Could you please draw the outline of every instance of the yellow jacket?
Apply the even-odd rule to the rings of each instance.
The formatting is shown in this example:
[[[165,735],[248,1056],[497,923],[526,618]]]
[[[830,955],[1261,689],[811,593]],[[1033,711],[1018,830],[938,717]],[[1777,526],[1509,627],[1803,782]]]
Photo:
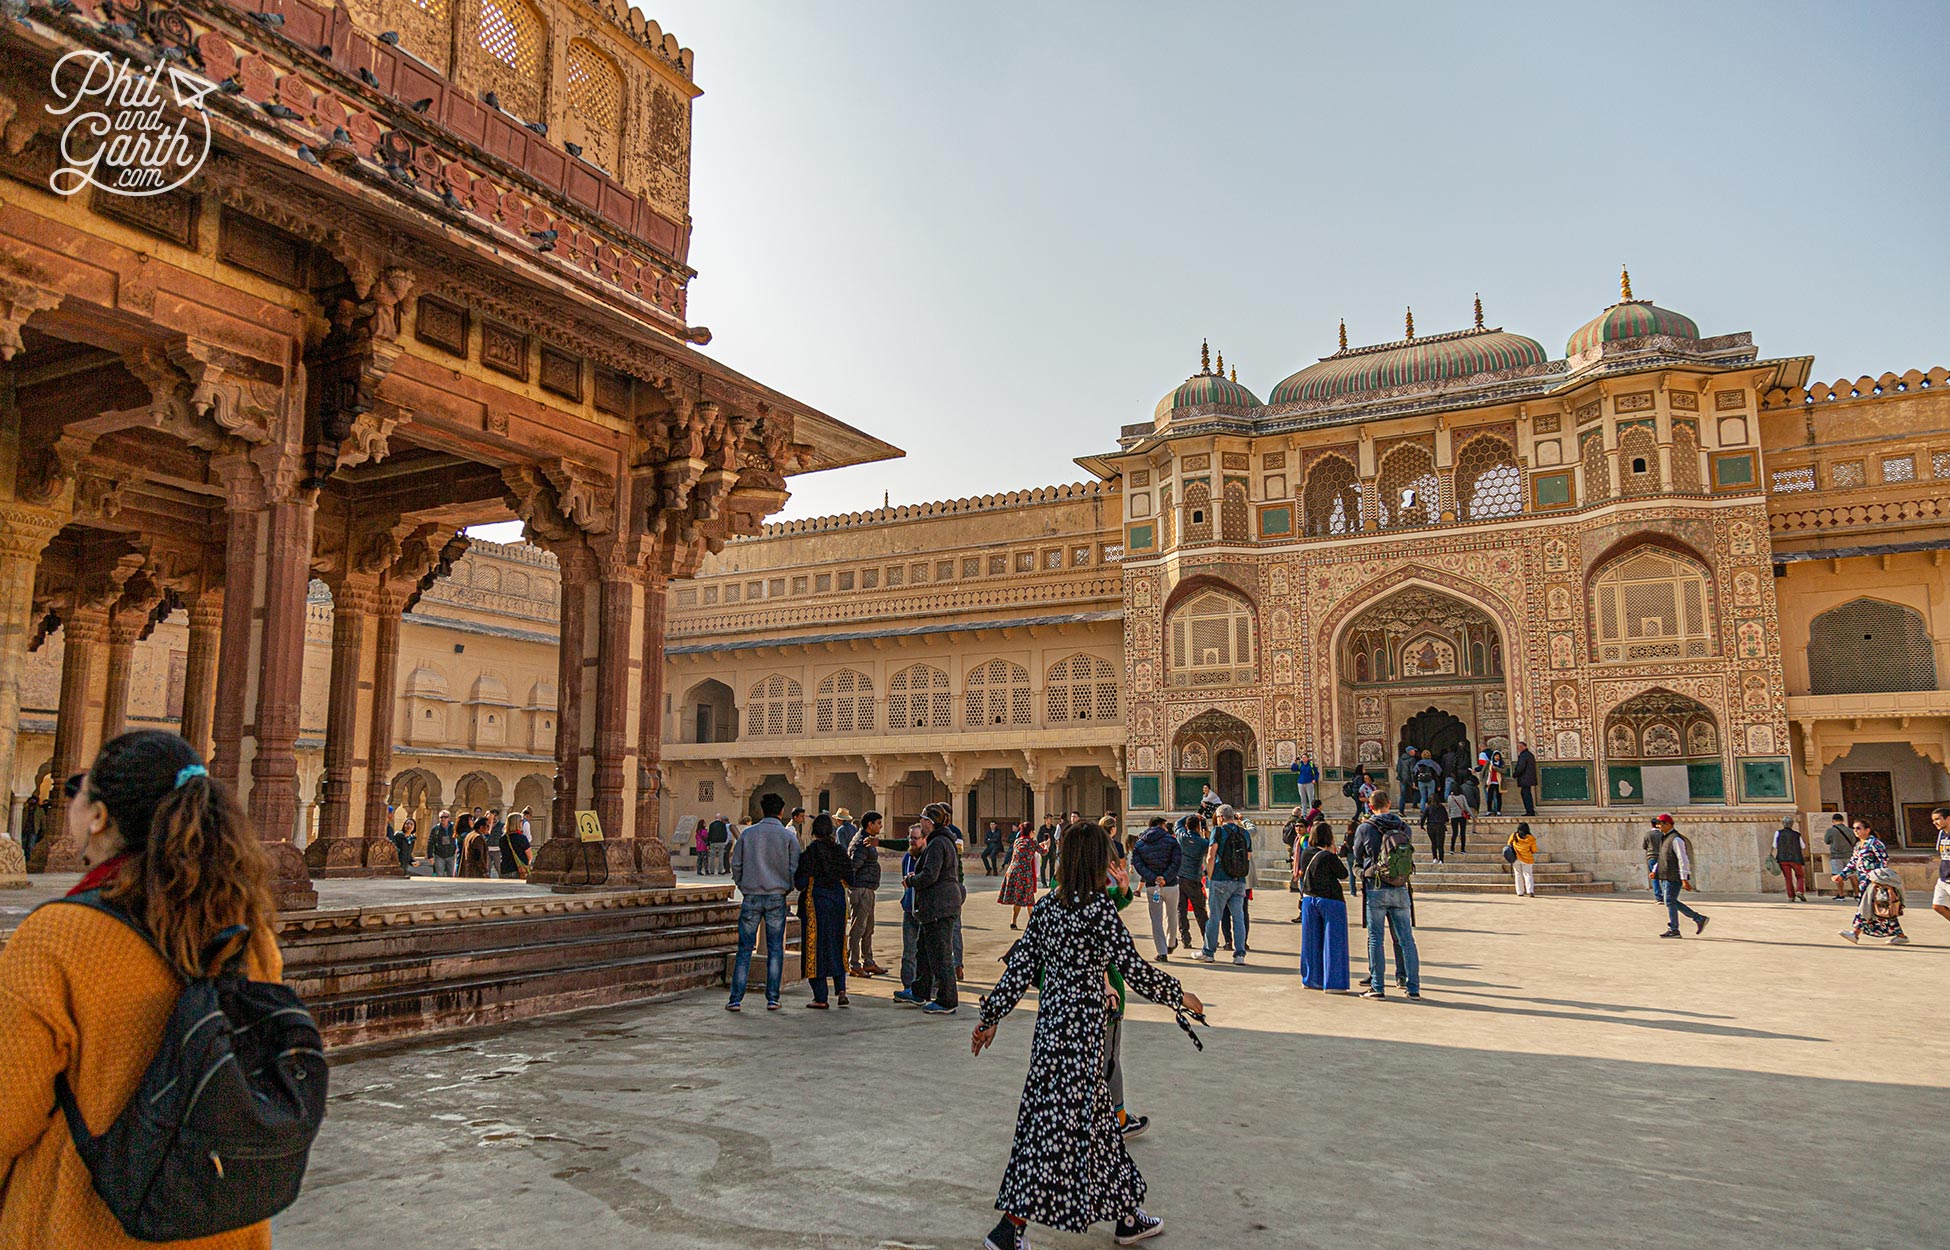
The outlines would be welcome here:
[[[1533,863],[1536,849],[1536,841],[1534,835],[1528,834],[1513,834],[1507,844],[1515,849],[1518,862],[1527,863]]]
[[[0,1245],[12,1250],[46,1246],[50,1250],[138,1250],[159,1244],[130,1239],[96,1193],[54,1100],[54,1076],[65,1071],[90,1130],[100,1134],[118,1116],[141,1082],[180,991],[180,981],[140,936],[110,916],[78,906],[56,905],[32,912],[0,950]],[[272,1241],[267,1221],[225,1235],[166,1244],[203,1250],[268,1250]],[[280,980],[282,965],[274,934],[254,934],[248,966],[253,980]]]

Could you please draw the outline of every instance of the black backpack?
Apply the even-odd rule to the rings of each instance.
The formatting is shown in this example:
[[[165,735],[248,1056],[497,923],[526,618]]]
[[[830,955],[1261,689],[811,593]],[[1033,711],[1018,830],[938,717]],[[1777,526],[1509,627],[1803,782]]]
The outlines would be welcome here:
[[[327,1070],[321,1034],[300,999],[285,984],[245,979],[242,948],[216,975],[186,980],[153,1058],[134,1096],[100,1137],[90,1133],[64,1073],[55,1076],[55,1096],[96,1191],[130,1237],[161,1242],[208,1237],[254,1225],[285,1209],[297,1198],[311,1147],[325,1115]],[[110,915],[155,945],[144,925],[93,890],[54,901],[79,905]],[[204,954],[205,967],[229,944],[250,935],[241,924],[220,932]]]
[[[1219,865],[1230,878],[1243,881],[1250,877],[1251,863],[1248,839],[1244,831],[1233,827],[1227,827],[1222,831],[1219,855]]]

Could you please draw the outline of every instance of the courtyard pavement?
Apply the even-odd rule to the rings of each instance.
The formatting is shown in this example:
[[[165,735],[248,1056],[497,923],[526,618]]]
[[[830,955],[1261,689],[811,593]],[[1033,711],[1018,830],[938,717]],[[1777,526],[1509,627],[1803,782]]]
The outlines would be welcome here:
[[[1907,915],[1913,946],[1849,946],[1836,938],[1847,907],[1705,897],[1706,936],[1657,941],[1664,916],[1645,893],[1596,898],[1430,897],[1418,900],[1425,1000],[1374,1002],[1301,990],[1291,896],[1259,892],[1249,967],[1170,964],[1211,1008],[1200,1054],[1159,1007],[1135,1005],[1124,1043],[1130,1101],[1153,1125],[1131,1148],[1168,1230],[1154,1245],[1245,1250],[1327,1247],[1810,1247],[1888,1250],[1949,1244],[1950,925],[1920,906]],[[785,1011],[727,1014],[716,990],[654,1005],[612,1008],[351,1058],[334,1066],[331,1111],[300,1201],[275,1223],[284,1250],[395,1246],[523,1250],[602,1246],[740,1250],[980,1246],[1006,1156],[1033,1023],[1033,997],[1006,1021],[991,1052],[970,1058],[975,996],[990,985],[1010,932],[991,879],[975,877],[965,916],[970,991],[957,1018],[934,1020],[891,1004],[887,979],[854,984],[852,1010],[810,1013],[803,983],[787,990]],[[878,958],[892,966],[900,946],[896,893],[881,891]],[[1038,1248],[1110,1244],[1104,1227],[1082,1236],[1032,1230]],[[1125,914],[1146,950],[1142,904]],[[1365,934],[1354,930],[1358,977]]]

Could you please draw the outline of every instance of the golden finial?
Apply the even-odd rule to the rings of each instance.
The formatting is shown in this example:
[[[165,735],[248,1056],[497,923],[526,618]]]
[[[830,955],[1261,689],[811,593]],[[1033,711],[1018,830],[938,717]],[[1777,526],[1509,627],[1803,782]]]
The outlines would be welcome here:
[[[1209,374],[1211,362],[1209,344],[1209,340],[1202,340],[1201,351],[1201,374]]]
[[[1405,319],[1405,339],[1412,340],[1415,336],[1414,321],[1413,321],[1412,307],[1407,309]]]
[[[1633,296],[1628,268],[1622,265],[1620,278],[1621,296],[1621,302],[1633,302]]]
[[[1338,338],[1339,350],[1345,352],[1348,348],[1348,340],[1345,319],[1340,320]]]
[[[1477,293],[1474,300],[1474,328],[1479,329],[1484,329],[1484,313],[1480,293]]]
[[[1217,373],[1219,377],[1224,378],[1226,372],[1226,368],[1222,349],[1217,354]]]
[[[1237,384],[1237,375],[1236,366],[1231,370],[1230,377],[1230,381],[1235,384]]]

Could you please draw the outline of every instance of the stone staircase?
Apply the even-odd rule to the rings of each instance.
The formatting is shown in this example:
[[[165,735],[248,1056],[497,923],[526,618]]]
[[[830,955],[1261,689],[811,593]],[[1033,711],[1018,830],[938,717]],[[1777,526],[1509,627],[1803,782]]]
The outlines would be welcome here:
[[[286,915],[280,936],[285,962],[284,979],[304,997],[331,1046],[366,1045],[606,1004],[654,998],[725,983],[736,947],[738,907],[727,886],[496,899]],[[797,980],[798,962],[788,950],[787,977]],[[797,947],[797,924],[788,928],[788,947]]]
[[[1416,868],[1413,884],[1418,893],[1514,894],[1511,870],[1502,859],[1500,841],[1488,850],[1450,853],[1440,865],[1429,856],[1426,840],[1418,837],[1415,856]],[[1596,879],[1594,875],[1561,858],[1540,851],[1534,864],[1537,895],[1609,894],[1616,891],[1613,883]],[[1260,890],[1285,890],[1289,871],[1284,862],[1274,866],[1262,866],[1259,876]]]
[[[1501,844],[1489,850],[1450,853],[1441,865],[1431,860],[1425,842],[1417,848],[1414,885],[1419,893],[1514,893],[1512,873],[1501,857]],[[1616,891],[1612,882],[1596,880],[1594,874],[1550,853],[1538,852],[1534,866],[1537,895],[1606,894]]]

